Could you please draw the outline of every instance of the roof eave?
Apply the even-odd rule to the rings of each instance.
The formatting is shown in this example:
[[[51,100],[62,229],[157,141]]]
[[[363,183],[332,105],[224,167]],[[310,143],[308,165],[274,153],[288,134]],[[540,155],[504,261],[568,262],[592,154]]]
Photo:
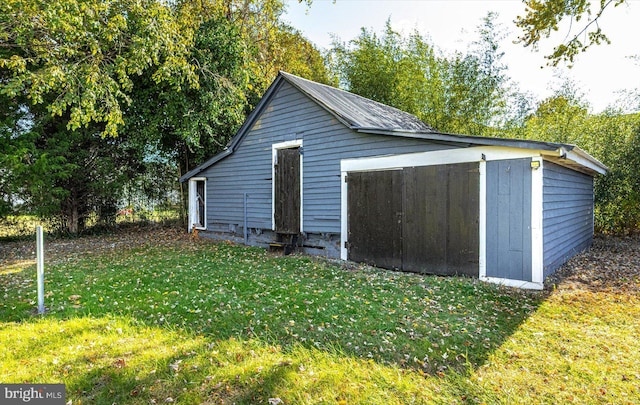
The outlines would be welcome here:
[[[559,159],[568,159],[585,169],[581,170],[590,174],[606,174],[608,167],[575,145],[526,140],[482,137],[477,136],[418,131],[412,131],[389,129],[367,128],[353,128],[354,130],[364,133],[418,138],[441,142],[475,145],[512,147],[522,148],[539,151],[541,155],[557,158],[559,163],[563,162]]]
[[[185,174],[179,178],[179,182],[182,183],[202,172],[215,163],[221,160],[232,153],[232,149],[225,148],[225,150],[215,155],[211,158],[195,168]]]
[[[568,151],[566,157],[571,160],[599,174],[603,175],[607,173],[609,169],[607,166],[578,147],[576,145],[572,150]]]
[[[574,148],[572,145],[563,145],[538,141],[523,140],[499,138],[495,138],[467,135],[463,135],[439,132],[411,131],[392,129],[360,128],[353,128],[359,132],[373,134],[387,135],[418,138],[437,141],[489,146],[510,146],[529,149],[535,149],[549,151],[553,151],[558,149],[558,147],[563,146],[568,149]]]

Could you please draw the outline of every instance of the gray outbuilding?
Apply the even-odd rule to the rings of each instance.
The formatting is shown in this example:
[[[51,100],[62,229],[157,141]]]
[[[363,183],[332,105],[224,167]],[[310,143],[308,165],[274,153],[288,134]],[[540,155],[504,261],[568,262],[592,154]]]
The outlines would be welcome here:
[[[606,173],[607,167],[574,145],[439,133],[411,114],[338,89],[281,72],[225,150],[181,177],[180,181],[189,183],[189,229],[197,228],[202,235],[262,246],[293,246],[309,253],[366,263],[390,269],[445,275],[465,275],[516,287],[541,289],[544,279],[572,256],[590,246],[593,235],[593,176]]]

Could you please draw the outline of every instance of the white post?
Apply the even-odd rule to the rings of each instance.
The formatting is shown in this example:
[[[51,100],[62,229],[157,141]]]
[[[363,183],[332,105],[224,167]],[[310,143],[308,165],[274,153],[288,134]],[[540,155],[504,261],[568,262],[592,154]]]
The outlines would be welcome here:
[[[36,236],[37,264],[37,284],[38,306],[38,314],[44,314],[45,309],[44,306],[44,258],[43,235],[43,231],[42,226],[37,226],[36,231]]]

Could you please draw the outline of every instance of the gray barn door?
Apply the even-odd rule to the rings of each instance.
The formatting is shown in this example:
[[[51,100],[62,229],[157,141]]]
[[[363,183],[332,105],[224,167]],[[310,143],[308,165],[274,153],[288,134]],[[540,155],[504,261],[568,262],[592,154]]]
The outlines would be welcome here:
[[[446,275],[460,274],[478,277],[479,267],[479,175],[477,163],[407,168],[402,170],[361,173],[349,173],[348,178],[348,259],[373,264],[381,267],[394,268],[415,272]]]
[[[393,269],[402,269],[402,170],[396,170],[392,171],[362,172],[356,172],[348,174],[348,193],[347,200],[349,216],[348,225],[348,255],[350,260],[366,263],[378,267]]]
[[[531,159],[513,159],[500,161],[487,162],[487,239],[486,243],[487,253],[486,276],[495,277],[517,280],[531,281],[532,254],[531,245]]]
[[[274,207],[274,212],[275,232],[283,234],[296,234],[300,233],[300,209],[301,205],[300,196],[300,157],[299,148],[277,149],[277,162],[275,166],[274,193],[275,202]]]

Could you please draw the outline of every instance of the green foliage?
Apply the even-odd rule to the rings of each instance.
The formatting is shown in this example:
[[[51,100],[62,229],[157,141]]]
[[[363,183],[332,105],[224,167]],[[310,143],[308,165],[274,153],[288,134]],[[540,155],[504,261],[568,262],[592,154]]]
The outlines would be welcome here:
[[[12,213],[17,202],[16,195],[21,188],[21,186],[18,182],[14,181],[16,166],[20,164],[20,157],[26,153],[26,146],[21,139],[15,139],[13,134],[17,132],[24,131],[22,127],[26,124],[25,119],[28,119],[28,112],[15,103],[11,103],[7,97],[0,94],[0,133],[0,218],[4,218]]]
[[[154,83],[167,83],[175,87],[183,85],[197,86],[195,70],[187,58],[193,35],[178,25],[169,8],[161,2],[154,0],[133,1],[129,0],[97,1],[68,0],[52,2],[30,0],[8,0],[0,4],[0,34],[3,44],[0,54],[0,66],[3,70],[3,81],[0,92],[12,98],[24,96],[33,105],[43,105],[51,116],[64,117],[67,130],[76,130],[94,123],[103,125],[103,135],[117,136],[119,127],[123,124],[123,107],[129,103],[134,78],[146,73]]]
[[[245,93],[248,84],[247,75],[242,69],[244,58],[242,43],[236,28],[224,18],[213,16],[200,23],[196,31],[194,44],[190,51],[189,59],[196,65],[200,86],[196,89],[184,85],[176,89],[167,85],[159,85],[147,77],[141,77],[137,82],[131,97],[133,101],[126,111],[125,118],[126,131],[152,159],[159,157],[170,160],[174,169],[167,172],[176,181],[179,169],[182,174],[191,169],[208,157],[221,150],[243,121],[247,104]]]
[[[607,175],[595,178],[595,212],[596,226],[599,231],[610,233],[629,233],[640,229],[640,172],[638,168],[640,164],[640,114],[623,115],[609,112],[593,117],[588,121],[590,142],[594,145],[594,154],[602,160],[609,168]]]
[[[571,35],[571,31],[566,37],[570,39],[554,47],[553,52],[546,57],[554,67],[560,62],[565,61],[572,63],[577,55],[594,45],[605,43],[609,45],[610,41],[598,24],[599,19],[607,7],[613,4],[615,7],[626,2],[626,0],[601,0],[597,2],[598,7],[594,13],[592,9],[592,2],[588,0],[525,0],[526,12],[524,16],[517,16],[516,25],[523,30],[523,34],[519,39],[524,45],[536,47],[543,38],[549,38],[552,33],[559,30],[559,23],[568,18],[571,22],[569,30],[574,23],[580,27],[580,31]],[[587,20],[583,23],[583,18]]]
[[[596,176],[594,187],[595,211],[595,226],[597,231],[608,233],[627,233],[640,228],[640,172],[636,169],[640,161],[640,114],[625,114],[612,110],[599,114],[589,114],[587,105],[575,94],[575,89],[566,85],[559,93],[541,102],[537,110],[525,123],[524,137],[528,139],[573,144],[577,145],[608,166],[609,170],[605,176]]]
[[[281,18],[285,10],[286,4],[284,0],[250,0],[248,1],[237,1],[234,10],[233,18],[235,23],[241,27],[243,39],[247,46],[249,52],[248,69],[251,74],[252,86],[259,98],[280,70],[302,75],[312,80],[327,82],[327,74],[320,52],[294,28],[282,22]],[[297,0],[301,2],[306,2],[309,6],[312,0]]]
[[[29,0],[11,0],[0,5],[0,36],[4,45],[0,49],[0,93],[8,102],[7,112],[12,118],[1,123],[3,147],[8,150],[5,167],[12,175],[6,191],[11,209],[20,201],[20,211],[59,219],[60,228],[75,233],[82,230],[89,215],[97,215],[100,221],[113,223],[119,198],[126,180],[132,177],[142,161],[146,151],[143,144],[132,143],[135,137],[122,133],[126,113],[136,82],[143,80],[174,90],[197,87],[199,83],[195,68],[188,59],[193,42],[193,30],[188,26],[180,25],[172,10],[163,2],[152,0],[79,1],[69,0],[51,3]]]
[[[139,152],[126,143],[126,137],[103,139],[97,131],[91,131],[83,128],[73,131],[67,130],[63,121],[54,118],[44,120],[27,132],[13,135],[12,144],[22,144],[24,148],[20,157],[13,168],[14,182],[23,186],[16,193],[24,202],[22,211],[32,213],[44,218],[59,218],[60,230],[76,233],[82,230],[92,212],[96,212],[104,219],[114,220],[117,201],[126,179],[132,176],[138,166],[134,163],[141,159]]]
[[[428,124],[443,132],[483,135],[491,133],[490,127],[503,112],[506,104],[506,93],[505,86],[507,79],[504,73],[505,67],[499,62],[502,55],[498,48],[498,33],[494,24],[495,15],[489,14],[484,20],[480,30],[481,39],[477,42],[475,48],[466,54],[457,53],[449,57],[439,56],[435,48],[416,31],[406,40],[392,29],[388,20],[384,33],[380,36],[363,28],[359,37],[347,45],[336,41],[332,50],[333,70],[341,85],[352,92],[414,114]]]
[[[281,0],[164,2],[159,0],[64,1],[47,4],[34,0],[11,0],[0,5],[0,98],[2,109],[0,119],[0,171],[0,216],[7,216],[17,207],[22,212],[60,218],[61,227],[73,232],[81,230],[89,215],[98,215],[99,222],[114,223],[116,207],[121,201],[125,186],[148,184],[145,178],[152,172],[159,176],[156,184],[167,196],[175,192],[177,178],[223,148],[279,68],[327,81],[321,54],[297,32],[279,21],[284,5]],[[150,198],[158,201],[157,194],[146,188]]]

